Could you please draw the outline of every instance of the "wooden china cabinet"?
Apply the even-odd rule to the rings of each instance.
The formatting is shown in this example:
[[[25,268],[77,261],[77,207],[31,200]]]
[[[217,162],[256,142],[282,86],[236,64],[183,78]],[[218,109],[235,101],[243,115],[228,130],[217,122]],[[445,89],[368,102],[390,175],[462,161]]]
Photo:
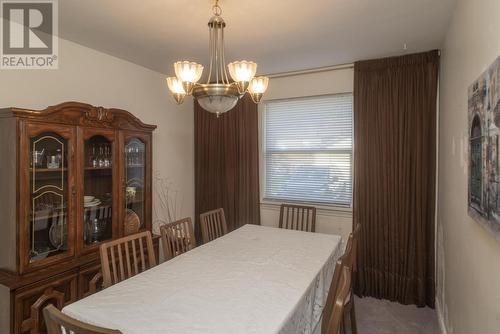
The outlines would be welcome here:
[[[42,110],[31,110],[12,108],[0,110],[0,328],[0,333],[27,333],[34,334],[46,332],[41,310],[50,302],[59,308],[99,290],[102,281],[98,250],[100,243],[124,236],[124,223],[130,216],[139,221],[139,230],[151,230],[152,133],[156,126],[145,124],[127,111],[97,107],[82,103],[68,102]],[[155,237],[156,249],[159,240]]]

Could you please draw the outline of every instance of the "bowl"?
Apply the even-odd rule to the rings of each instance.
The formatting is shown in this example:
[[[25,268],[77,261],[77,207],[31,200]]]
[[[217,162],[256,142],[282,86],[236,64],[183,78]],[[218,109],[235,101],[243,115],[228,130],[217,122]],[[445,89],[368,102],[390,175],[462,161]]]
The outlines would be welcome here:
[[[95,198],[95,196],[84,196],[84,202],[92,202]]]

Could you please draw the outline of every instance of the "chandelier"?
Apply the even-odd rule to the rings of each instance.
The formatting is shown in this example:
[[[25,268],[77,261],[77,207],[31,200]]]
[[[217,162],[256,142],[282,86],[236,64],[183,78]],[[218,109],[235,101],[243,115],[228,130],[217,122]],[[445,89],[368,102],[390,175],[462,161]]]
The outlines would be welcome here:
[[[174,63],[175,77],[166,78],[168,87],[177,103],[181,104],[187,95],[192,95],[198,102],[202,108],[218,116],[232,109],[247,91],[255,103],[259,103],[264,93],[267,89],[269,79],[263,76],[255,77],[257,66],[255,62],[243,60],[229,63],[226,70],[224,51],[224,29],[226,24],[221,16],[222,11],[216,0],[212,8],[214,16],[208,21],[209,33],[209,43],[210,63],[206,83],[198,83],[202,75],[204,67],[200,64],[188,61],[179,61]],[[229,81],[228,72],[233,82]]]

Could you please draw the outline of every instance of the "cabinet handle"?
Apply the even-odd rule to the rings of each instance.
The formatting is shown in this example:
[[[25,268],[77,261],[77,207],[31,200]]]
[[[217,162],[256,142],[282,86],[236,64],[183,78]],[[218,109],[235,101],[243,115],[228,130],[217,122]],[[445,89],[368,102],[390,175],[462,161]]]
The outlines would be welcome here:
[[[73,185],[72,190],[71,192],[74,197],[76,194],[76,190],[74,186]]]

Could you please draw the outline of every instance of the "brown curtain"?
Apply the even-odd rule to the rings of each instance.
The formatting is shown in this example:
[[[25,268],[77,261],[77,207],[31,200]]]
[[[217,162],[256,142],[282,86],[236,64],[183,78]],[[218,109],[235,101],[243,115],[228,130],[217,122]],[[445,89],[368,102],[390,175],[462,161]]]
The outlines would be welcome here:
[[[436,108],[439,56],[437,51],[377,60],[362,61],[355,64],[354,95],[355,151],[354,155],[355,181],[353,205],[354,209],[354,221],[362,224],[359,247],[358,258],[359,269],[356,280],[356,292],[360,295],[387,299],[405,304],[410,304],[434,306],[435,290],[434,238],[435,218],[436,134]]]
[[[195,198],[196,226],[195,233],[198,240],[202,240],[199,224],[199,215],[204,212],[221,207],[224,209],[227,223],[230,231],[248,223],[255,224],[260,224],[259,193],[259,161],[258,138],[258,115],[257,106],[247,94],[231,111],[218,117],[204,110],[195,101]]]

